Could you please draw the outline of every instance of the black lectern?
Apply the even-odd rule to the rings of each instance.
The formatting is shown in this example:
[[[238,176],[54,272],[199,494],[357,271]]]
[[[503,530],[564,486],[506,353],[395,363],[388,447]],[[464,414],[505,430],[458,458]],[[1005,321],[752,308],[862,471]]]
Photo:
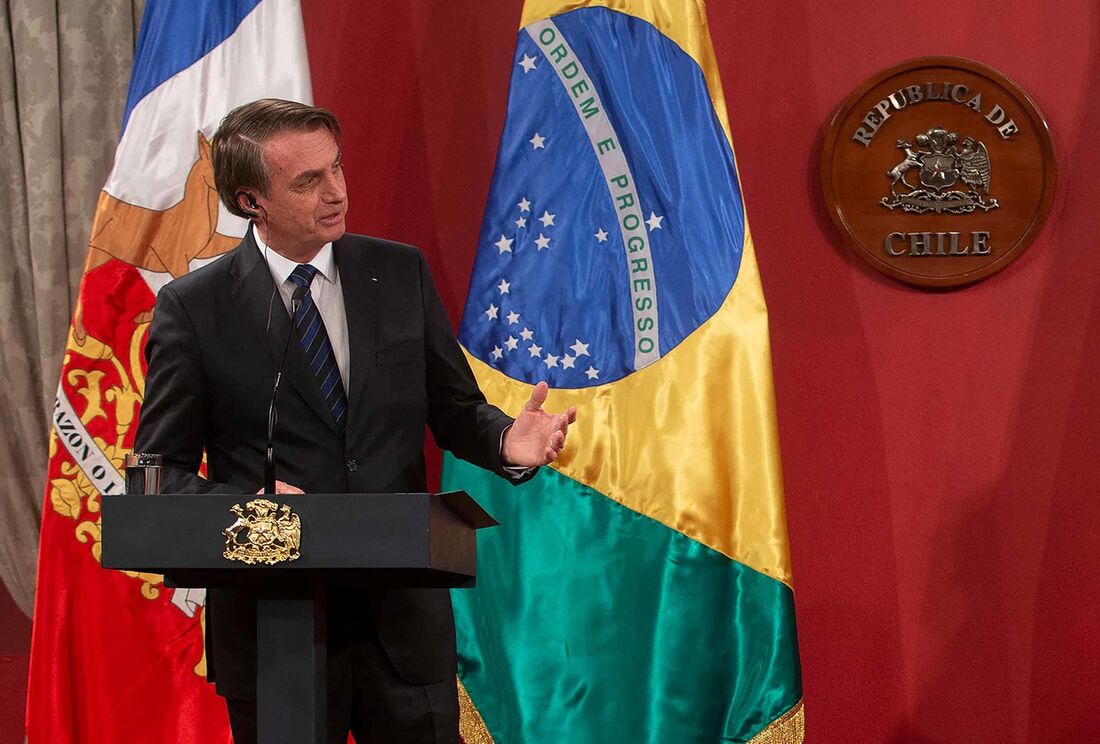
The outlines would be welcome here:
[[[257,593],[257,706],[260,744],[325,742],[326,706],[325,600],[327,587],[406,586],[471,587],[476,577],[476,529],[498,524],[463,491],[439,494],[179,495],[134,495],[105,497],[102,501],[102,567],[164,574],[166,584],[179,587],[249,587]]]

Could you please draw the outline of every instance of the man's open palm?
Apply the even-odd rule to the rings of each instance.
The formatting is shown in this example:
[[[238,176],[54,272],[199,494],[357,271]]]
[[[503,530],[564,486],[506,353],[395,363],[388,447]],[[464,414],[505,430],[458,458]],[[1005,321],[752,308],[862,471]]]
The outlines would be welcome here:
[[[553,414],[543,411],[542,406],[548,394],[548,385],[544,382],[539,382],[532,391],[532,395],[505,435],[501,452],[506,464],[514,466],[535,467],[550,463],[557,458],[565,444],[568,426],[576,420],[576,409],[572,406],[564,413]]]

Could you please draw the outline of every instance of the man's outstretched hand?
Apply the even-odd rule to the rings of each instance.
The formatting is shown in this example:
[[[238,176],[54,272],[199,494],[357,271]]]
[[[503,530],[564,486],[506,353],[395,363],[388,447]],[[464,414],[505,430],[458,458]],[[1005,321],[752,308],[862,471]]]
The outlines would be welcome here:
[[[507,466],[536,467],[553,462],[564,448],[568,426],[576,420],[576,410],[573,405],[564,413],[553,414],[543,411],[542,406],[548,394],[548,385],[540,381],[533,389],[531,397],[504,436],[501,454]]]

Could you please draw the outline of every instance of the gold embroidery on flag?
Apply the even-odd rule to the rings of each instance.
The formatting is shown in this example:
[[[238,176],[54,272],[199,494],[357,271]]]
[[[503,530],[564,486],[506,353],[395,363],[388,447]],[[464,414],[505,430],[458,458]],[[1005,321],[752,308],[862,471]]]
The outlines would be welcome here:
[[[126,441],[135,422],[137,412],[143,398],[145,379],[141,364],[142,342],[152,314],[146,310],[135,317],[124,357],[116,353],[110,345],[86,332],[78,333],[75,324],[71,330],[64,360],[62,395],[73,401],[83,401],[83,408],[74,405],[75,415],[87,434],[85,441],[90,448],[97,448],[121,476],[124,456],[129,450]],[[54,512],[77,522],[73,533],[78,542],[88,545],[91,554],[97,562],[101,561],[102,539],[100,510],[101,496],[97,486],[67,451],[56,467],[58,476],[50,480],[49,502]],[[126,576],[137,580],[142,598],[154,601],[162,596],[163,575],[136,571],[120,571]],[[52,428],[48,454],[52,463],[63,448],[57,428]],[[195,675],[206,677],[206,656],[204,643],[202,653],[194,668]],[[200,632],[204,639],[205,608],[201,608]],[[91,429],[108,437],[91,434]]]
[[[105,408],[113,408],[114,440],[111,444],[101,436],[91,436],[92,441],[117,471],[121,472],[126,451],[125,440],[142,398],[141,391],[137,389],[126,366],[108,344],[87,334],[81,339],[70,332],[64,363],[64,385],[85,401],[84,409],[79,414],[80,423],[87,429],[89,424],[98,419],[112,420]],[[74,534],[81,543],[89,544],[93,556],[99,562],[101,550],[101,529],[99,515],[101,495],[86,473],[74,462],[66,460],[59,464],[60,477],[50,480],[50,503],[55,512],[65,517],[78,521]],[[74,355],[85,358],[91,367],[97,362],[108,362],[117,374],[117,380],[107,383],[107,371],[92,368],[70,368]],[[142,573],[142,595],[152,599],[160,593],[152,585],[160,583],[160,577]],[[146,324],[139,324],[133,329],[129,346],[131,364],[136,358],[134,349],[139,348]],[[51,460],[58,451],[57,430],[53,429],[50,438]]]

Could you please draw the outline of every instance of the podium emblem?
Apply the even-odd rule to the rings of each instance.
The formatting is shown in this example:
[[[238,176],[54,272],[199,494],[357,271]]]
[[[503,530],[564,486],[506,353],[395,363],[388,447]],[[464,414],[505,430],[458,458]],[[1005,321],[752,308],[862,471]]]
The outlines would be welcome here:
[[[237,520],[223,531],[226,539],[223,557],[251,565],[258,564],[272,565],[295,560],[300,557],[301,524],[299,516],[287,505],[279,505],[267,499],[255,499],[248,502],[243,508],[237,503],[229,510],[237,515]]]

